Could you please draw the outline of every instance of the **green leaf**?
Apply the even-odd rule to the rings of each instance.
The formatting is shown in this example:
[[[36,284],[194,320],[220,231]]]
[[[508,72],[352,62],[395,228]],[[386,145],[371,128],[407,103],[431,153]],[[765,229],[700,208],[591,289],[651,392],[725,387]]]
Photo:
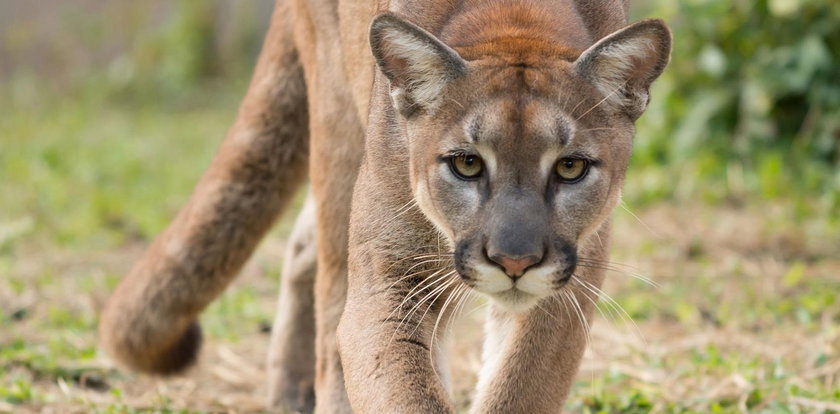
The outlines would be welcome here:
[[[798,285],[804,275],[805,268],[804,264],[800,262],[796,262],[790,267],[783,277],[783,282],[784,286],[789,288]]]

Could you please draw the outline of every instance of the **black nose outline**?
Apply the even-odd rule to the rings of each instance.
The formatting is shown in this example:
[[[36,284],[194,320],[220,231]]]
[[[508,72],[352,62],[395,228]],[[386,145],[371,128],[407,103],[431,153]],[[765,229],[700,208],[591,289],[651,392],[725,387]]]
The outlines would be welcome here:
[[[540,266],[543,262],[546,256],[546,250],[545,247],[539,255],[532,254],[515,257],[511,257],[501,252],[499,252],[491,256],[485,246],[482,251],[487,262],[499,268],[509,277],[515,282],[531,269]],[[504,263],[507,260],[519,261],[528,260],[529,262],[518,271],[520,272],[511,272]]]

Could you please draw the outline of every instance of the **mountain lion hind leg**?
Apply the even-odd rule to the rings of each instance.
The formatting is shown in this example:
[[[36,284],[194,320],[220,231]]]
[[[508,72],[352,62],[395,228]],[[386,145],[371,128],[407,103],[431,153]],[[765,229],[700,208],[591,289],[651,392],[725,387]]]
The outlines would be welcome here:
[[[282,283],[269,351],[268,362],[269,395],[268,406],[275,409],[297,412],[313,412],[315,403],[314,387],[315,367],[315,343],[314,288],[317,265],[317,248],[315,240],[315,203],[310,195],[294,226],[285,255],[282,273]]]
[[[242,103],[236,120],[210,166],[195,189],[189,201],[165,231],[161,233],[116,289],[103,311],[100,323],[101,342],[108,354],[127,367],[147,373],[170,374],[184,370],[195,360],[201,343],[201,334],[197,319],[200,312],[225,289],[278,215],[288,204],[306,175],[308,160],[308,119],[306,91],[302,68],[292,41],[288,12],[278,4],[248,91]]]

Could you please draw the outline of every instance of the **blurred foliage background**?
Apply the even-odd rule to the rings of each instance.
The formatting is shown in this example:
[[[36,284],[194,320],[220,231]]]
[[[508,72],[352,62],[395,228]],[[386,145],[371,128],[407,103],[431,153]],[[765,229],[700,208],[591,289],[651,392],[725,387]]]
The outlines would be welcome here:
[[[652,92],[652,105],[639,126],[639,138],[636,143],[636,166],[666,167],[673,171],[660,180],[649,179],[637,195],[644,198],[675,197],[698,197],[711,201],[739,201],[751,196],[767,199],[803,199],[797,207],[801,214],[829,214],[836,220],[840,211],[840,3],[816,0],[693,0],[663,1],[636,2],[638,17],[657,16],[667,20],[674,32],[674,48],[671,64]]]
[[[639,121],[633,160],[625,188],[623,208],[617,209],[613,258],[645,270],[662,285],[656,290],[633,280],[609,281],[616,300],[651,339],[650,345],[608,330],[594,333],[593,350],[601,359],[585,360],[571,412],[715,412],[840,413],[840,299],[840,125],[840,2],[820,0],[635,0],[632,18],[663,17],[675,32],[672,63],[653,87],[650,107]],[[263,361],[280,270],[278,257],[289,218],[282,221],[241,277],[249,282],[225,293],[203,317],[211,361],[185,380],[162,383],[114,370],[97,355],[95,328],[98,309],[132,261],[182,206],[235,116],[273,8],[272,1],[177,0],[44,2],[8,0],[0,2],[0,412],[35,410],[63,401],[67,412],[132,412],[133,407],[204,407],[211,411],[261,409],[264,390],[258,361]],[[469,383],[455,396],[460,405],[469,400]],[[211,344],[217,338],[235,348],[236,354]],[[454,360],[471,372],[469,355]]]
[[[99,0],[52,4],[48,13],[43,3],[18,1],[0,3],[0,128],[0,173],[7,178],[3,193],[9,195],[0,214],[6,221],[22,220],[12,228],[51,225],[63,240],[78,242],[78,228],[93,229],[83,239],[124,237],[127,233],[149,238],[172,214],[182,200],[156,196],[188,191],[201,169],[173,175],[170,170],[195,166],[181,157],[206,161],[226,128],[242,95],[273,5],[270,0],[240,2],[186,1],[111,2]],[[653,15],[667,20],[674,32],[674,53],[668,69],[654,87],[650,109],[640,121],[626,200],[634,206],[665,199],[734,203],[780,201],[794,205],[795,215],[823,215],[836,226],[840,210],[840,3],[815,0],[696,0],[684,1],[648,0],[634,2],[634,19]],[[129,169],[95,168],[81,161],[96,154],[98,163],[129,163]],[[150,139],[190,151],[157,152]],[[161,125],[151,119],[168,114],[183,121]],[[156,151],[153,165],[140,154]],[[118,133],[115,122],[127,127],[131,134]],[[53,210],[66,212],[60,220],[49,213]],[[123,176],[132,173],[136,183]]]
[[[274,4],[269,0],[240,2],[215,1],[127,1],[86,0],[70,3],[0,2],[0,174],[4,184],[0,190],[0,222],[12,223],[0,228],[0,249],[11,236],[27,233],[29,240],[76,249],[102,248],[127,241],[152,237],[171,217],[195,183],[233,119],[244,91]]]

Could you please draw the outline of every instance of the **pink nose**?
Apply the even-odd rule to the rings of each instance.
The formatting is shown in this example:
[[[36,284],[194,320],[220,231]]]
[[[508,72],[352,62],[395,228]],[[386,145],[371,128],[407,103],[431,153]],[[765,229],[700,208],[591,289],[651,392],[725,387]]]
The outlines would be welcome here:
[[[522,276],[528,268],[538,263],[542,259],[537,256],[526,256],[519,258],[512,258],[499,254],[490,256],[490,259],[501,266],[509,276],[515,280]]]

